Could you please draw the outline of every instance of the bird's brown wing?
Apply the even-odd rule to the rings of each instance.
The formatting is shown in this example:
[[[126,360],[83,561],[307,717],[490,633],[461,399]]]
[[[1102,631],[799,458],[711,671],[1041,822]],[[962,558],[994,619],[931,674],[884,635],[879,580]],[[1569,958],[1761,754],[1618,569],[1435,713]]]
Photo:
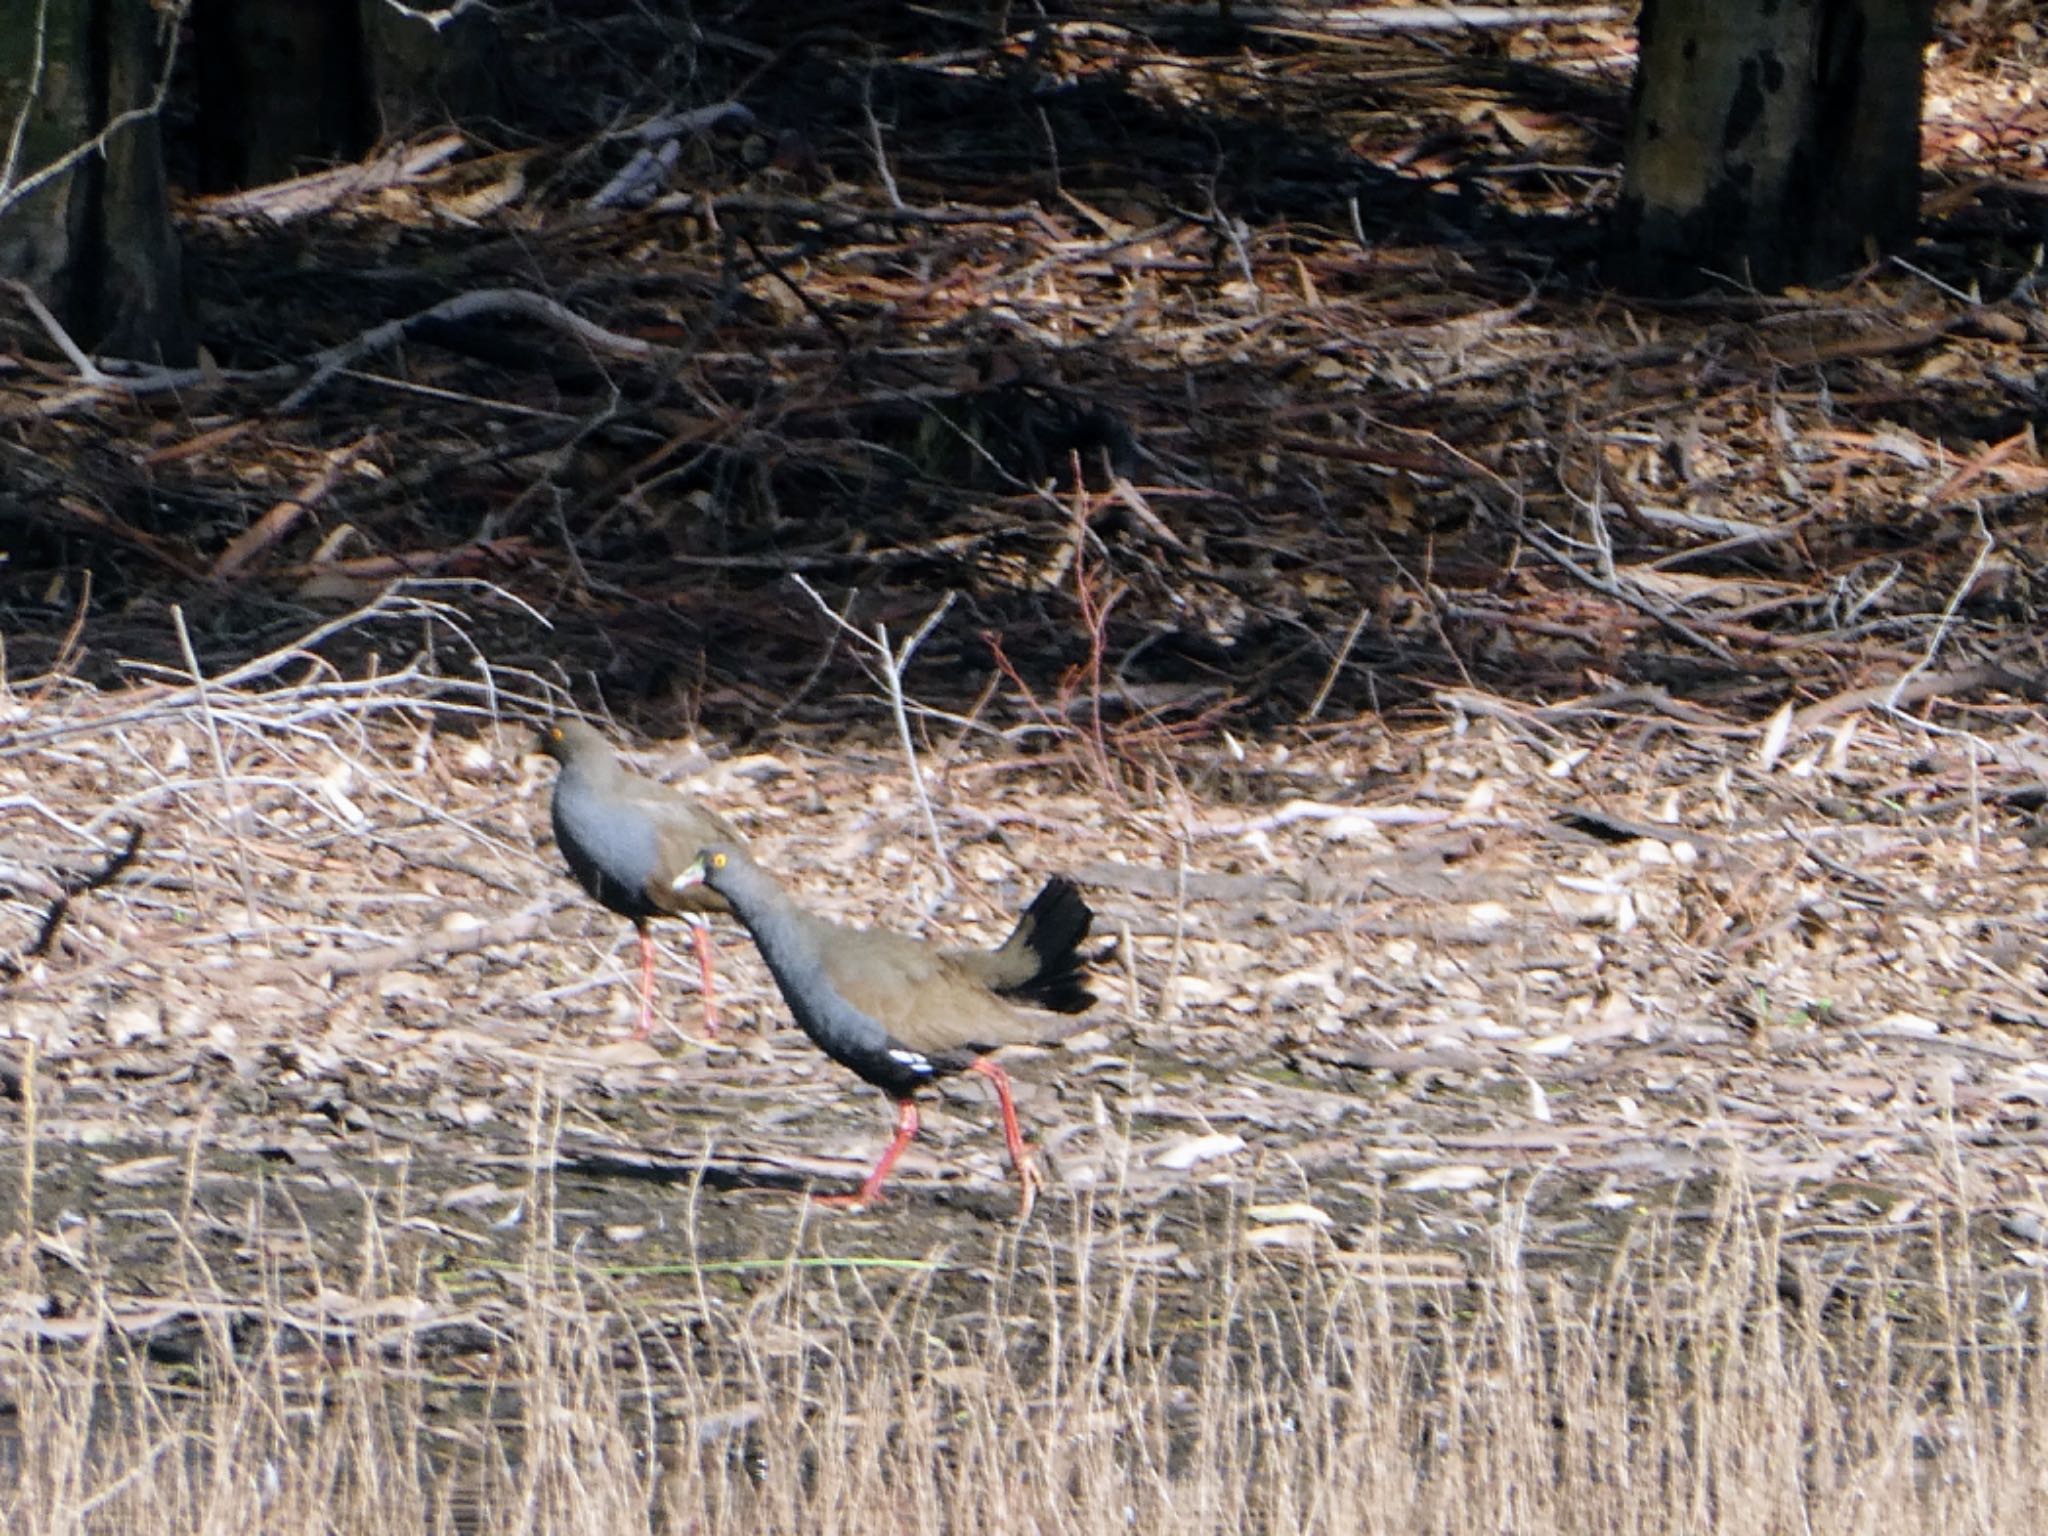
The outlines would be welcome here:
[[[984,1049],[1054,1039],[1069,1027],[1064,1019],[1021,1011],[992,994],[984,983],[955,957],[919,940],[890,933],[835,929],[825,947],[825,973],[844,999],[883,1025],[902,1045],[935,1056],[970,1048]]]
[[[647,900],[666,913],[729,911],[725,898],[701,884],[678,893],[672,884],[705,847],[715,844],[745,845],[743,837],[718,814],[670,787],[640,778],[631,785],[632,799],[656,825],[657,865],[646,886]]]

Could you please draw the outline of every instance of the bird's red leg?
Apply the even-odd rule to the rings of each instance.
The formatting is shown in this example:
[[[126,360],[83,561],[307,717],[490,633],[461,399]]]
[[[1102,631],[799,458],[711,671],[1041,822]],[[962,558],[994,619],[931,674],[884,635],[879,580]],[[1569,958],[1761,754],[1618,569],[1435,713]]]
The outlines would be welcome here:
[[[648,924],[643,920],[636,924],[639,939],[640,959],[640,1012],[634,1038],[644,1041],[650,1037],[654,1023],[652,1006],[656,961],[655,943]]]
[[[970,1069],[990,1079],[998,1095],[1006,1144],[1022,1190],[1020,1220],[1028,1218],[1034,1205],[1039,1176],[1023,1139],[1015,1109],[1008,1075],[1000,1065],[985,1056],[973,1062]]]
[[[917,1134],[920,1127],[919,1116],[914,1101],[908,1098],[897,1099],[897,1118],[894,1138],[858,1193],[849,1195],[826,1195],[816,1197],[820,1203],[862,1209],[878,1200],[884,1182],[903,1151]]]
[[[1020,1173],[1029,1155],[1024,1143],[1012,1096],[1009,1079],[1002,1067],[984,1056],[974,1061],[970,1069],[992,1080],[998,1096],[1006,1142],[1013,1165]]]
[[[707,1038],[715,1038],[717,1033],[717,1013],[714,978],[713,947],[708,923],[699,918],[692,918],[689,923],[700,968],[700,990],[705,1034]]]

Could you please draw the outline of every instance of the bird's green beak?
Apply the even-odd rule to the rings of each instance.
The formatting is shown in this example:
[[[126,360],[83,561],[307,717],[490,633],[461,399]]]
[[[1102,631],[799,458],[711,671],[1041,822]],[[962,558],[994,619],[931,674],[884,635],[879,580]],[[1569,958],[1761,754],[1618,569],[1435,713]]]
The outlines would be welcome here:
[[[704,856],[700,855],[672,880],[671,888],[673,892],[679,893],[691,887],[705,883],[706,869]]]

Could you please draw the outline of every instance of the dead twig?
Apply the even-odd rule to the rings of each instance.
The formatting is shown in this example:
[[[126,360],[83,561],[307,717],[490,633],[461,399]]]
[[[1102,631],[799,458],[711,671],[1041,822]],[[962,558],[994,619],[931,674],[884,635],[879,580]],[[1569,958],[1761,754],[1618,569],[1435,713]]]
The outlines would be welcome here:
[[[805,593],[838,630],[857,642],[874,660],[874,667],[884,687],[926,831],[942,879],[941,896],[950,894],[955,881],[926,785],[909,720],[902,675],[917,650],[953,606],[958,594],[950,591],[901,647],[892,649],[886,624],[877,622],[873,635],[866,634],[829,606],[822,597],[801,575],[792,574],[790,579]]]
[[[1791,717],[1786,738],[1788,745],[1834,718],[1860,709],[1878,708],[1894,714],[1911,705],[1939,695],[1972,693],[1990,687],[2004,688],[2038,700],[2043,694],[2042,683],[1997,662],[1986,662],[1939,672],[1927,672],[1916,669],[1896,679],[1851,690],[1798,711]]]
[[[7,759],[67,736],[104,730],[196,707],[204,687],[221,694],[270,677],[295,662],[317,660],[316,647],[365,623],[399,620],[437,623],[459,631],[464,615],[451,605],[415,596],[407,588],[421,583],[394,583],[370,602],[320,625],[287,644],[202,681],[156,695],[141,704],[96,721],[61,724],[13,735],[0,744],[0,759]],[[314,685],[334,693],[389,693],[399,673],[379,679]],[[475,688],[463,680],[450,678],[444,685],[454,689]],[[168,669],[162,676],[183,677],[190,674]],[[424,675],[409,667],[403,675],[409,679]]]
[[[880,124],[874,112],[872,98],[873,70],[867,70],[861,75],[861,109],[868,135],[870,150],[876,170],[892,210],[903,208],[903,200],[889,164]]]
[[[170,611],[182,655],[193,683],[195,698],[214,761],[218,784],[227,810],[227,821],[234,830],[232,842],[245,905],[245,921],[252,931],[260,928],[261,924],[243,830],[243,819],[234,777],[229,773],[225,749],[206,679],[192,644],[181,605],[173,604]]]
[[[1087,558],[1087,547],[1093,536],[1090,525],[1089,502],[1078,456],[1074,455],[1071,470],[1074,485],[1072,558],[1076,603],[1088,641],[1089,728],[1088,739],[1100,783],[1122,803],[1127,803],[1119,778],[1112,770],[1103,717],[1103,665],[1108,617],[1125,592],[1111,583],[1106,598],[1098,598]]]
[[[163,33],[168,35],[163,63],[149,103],[120,112],[90,138],[68,150],[38,170],[17,180],[16,174],[28,124],[37,111],[47,48],[49,4],[43,0],[37,5],[30,80],[9,136],[6,158],[0,165],[0,217],[6,214],[43,187],[87,159],[104,156],[113,140],[129,129],[158,115],[167,98],[178,55],[178,42],[191,0],[174,0],[163,19]]]
[[[1980,507],[1974,516],[1979,542],[1970,569],[1954,586],[1920,660],[1897,680],[1893,693],[1884,703],[1887,710],[1896,710],[1898,697],[1911,683],[1914,678],[1932,665],[1953,626],[1957,612],[1963,600],[1974,587],[1997,543],[1986,524]]]
[[[513,916],[448,932],[435,932],[414,940],[366,950],[342,951],[323,949],[283,965],[284,970],[300,976],[349,977],[386,972],[426,960],[439,960],[531,939],[542,933],[548,918],[565,904],[566,898],[547,897],[533,902]]]
[[[261,217],[278,226],[325,211],[351,198],[416,179],[447,162],[466,147],[468,141],[459,133],[443,133],[422,144],[401,146],[360,163],[339,166],[251,189],[199,199],[196,206],[203,212],[222,217]]]
[[[837,320],[788,273],[780,262],[763,250],[751,236],[741,233],[738,238],[764,270],[786,289],[813,318],[844,354],[852,354],[852,343]]]
[[[298,493],[275,504],[242,533],[230,541],[213,565],[213,578],[224,581],[243,575],[262,554],[276,545],[305,514],[326,499],[345,470],[378,441],[374,429],[346,445],[327,454],[319,474]]]
[[[739,102],[725,101],[678,113],[669,113],[644,121],[630,132],[642,142],[624,166],[585,205],[592,209],[641,206],[658,194],[679,158],[684,137],[706,134],[728,122],[741,131],[751,130],[757,121],[751,110]]]
[[[1706,652],[1733,671],[1743,671],[1742,664],[1728,647],[1630,589],[1619,580],[1607,580],[1582,565],[1530,526],[1524,525],[1521,536],[1536,550],[1592,590],[1644,615],[1675,636]]]
[[[1616,20],[1626,12],[1613,5],[1534,6],[1458,4],[1321,8],[1306,6],[1244,6],[1233,3],[1229,8],[1233,19],[1254,30],[1285,36],[1346,38],[1408,33],[1510,29],[1545,26],[1576,26]]]
[[[27,961],[45,955],[51,948],[75,898],[87,892],[103,888],[117,879],[136,861],[144,839],[144,828],[138,823],[129,824],[126,841],[96,869],[59,878],[24,870],[0,873],[0,882],[34,886],[34,894],[51,896],[34,940],[12,955],[0,957],[0,976],[16,981],[25,973]]]
[[[1302,725],[1312,724],[1319,716],[1347,663],[1359,637],[1371,614],[1370,604],[1361,604],[1357,613],[1336,650],[1320,684],[1301,720]]]

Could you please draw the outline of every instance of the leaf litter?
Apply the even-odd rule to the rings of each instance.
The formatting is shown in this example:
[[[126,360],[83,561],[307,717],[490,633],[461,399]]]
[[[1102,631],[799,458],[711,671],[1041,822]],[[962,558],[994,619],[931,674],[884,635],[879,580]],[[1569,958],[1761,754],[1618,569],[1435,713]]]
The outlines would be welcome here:
[[[2034,720],[1995,702],[1924,718],[1870,710],[1842,751],[1764,766],[1739,733],[1623,753],[1605,726],[1552,709],[1538,753],[1504,714],[1359,728],[1283,749],[1176,748],[1176,779],[1272,774],[1277,816],[1190,815],[1192,796],[1091,795],[1086,749],[1020,758],[968,734],[926,736],[930,811],[954,867],[935,868],[911,778],[882,729],[825,747],[801,730],[735,761],[687,742],[640,754],[641,764],[717,804],[812,906],[840,919],[992,943],[1040,876],[1061,869],[1083,880],[1109,940],[1095,1020],[1064,1050],[1019,1052],[1020,1100],[1061,1186],[1153,1201],[1221,1175],[1275,1206],[1306,1189],[1325,1210],[1398,1191],[1492,1199],[1506,1182],[1540,1174],[1564,1204],[1590,1184],[1642,1195],[1738,1165],[1832,1225],[1844,1186],[1924,1198],[1948,1187],[1952,1147],[2026,1143],[2039,1110],[2039,857],[2032,831]],[[16,1084],[33,1040],[42,1137],[77,1149],[107,1188],[177,1184],[193,1147],[335,1165],[404,1145],[415,1178],[471,1188],[470,1170],[527,1159],[531,1093],[562,1094],[561,1156],[791,1184],[857,1172],[885,1131],[873,1092],[816,1057],[739,933],[720,932],[735,1028],[712,1047],[675,1027],[648,1046],[633,1041],[629,929],[579,897],[554,855],[530,722],[562,701],[529,675],[431,680],[402,670],[354,681],[324,663],[302,675],[118,693],[51,686],[1,761],[15,867],[5,941],[17,972],[0,1015]],[[906,1165],[904,1208],[960,1188],[993,1203],[1005,1182],[977,1097],[950,1093]],[[115,880],[75,896],[52,944],[32,954],[53,890],[141,828],[143,852]],[[1335,835],[1321,810],[1355,803],[1364,753],[1378,765],[1369,839]],[[668,1021],[689,1017],[692,968],[663,933],[660,1003]],[[401,590],[356,616],[460,621]],[[1976,1174],[1992,1204],[2027,1190],[1985,1162]],[[1000,828],[976,808],[988,770],[1004,779]],[[1585,752],[1558,774],[1555,738],[1576,729]]]

